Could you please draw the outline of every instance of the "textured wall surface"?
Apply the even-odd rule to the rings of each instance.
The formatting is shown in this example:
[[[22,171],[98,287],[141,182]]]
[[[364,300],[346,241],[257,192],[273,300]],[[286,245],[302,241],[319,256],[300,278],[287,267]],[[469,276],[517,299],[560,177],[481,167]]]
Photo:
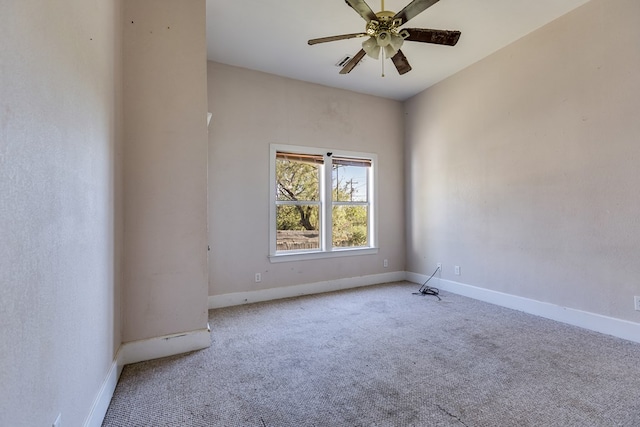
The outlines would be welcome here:
[[[209,171],[210,295],[266,289],[404,270],[404,217],[402,125],[402,105],[398,102],[288,79],[254,71],[208,62],[209,107],[213,115],[209,131]],[[269,247],[269,147],[271,143],[319,147],[373,153],[378,155],[379,241],[379,254],[272,264],[268,261]],[[254,273],[262,274],[262,283],[254,283]],[[389,259],[389,268],[383,269],[383,259]]]
[[[118,237],[121,227],[117,214],[119,193],[116,162],[119,127],[118,123],[120,35],[119,1],[98,1],[62,0],[54,2],[24,1],[0,1],[0,179],[0,426],[50,426],[61,412],[62,426],[81,426],[86,418],[108,372],[120,341],[117,277]]]
[[[207,328],[207,96],[205,18],[205,0],[174,1],[170,0],[132,0],[124,2],[124,52],[123,59],[124,79],[124,232],[123,341],[130,341]]]
[[[633,295],[640,295],[638,253],[640,230],[640,175],[637,168],[640,163],[640,121],[636,118],[640,107],[640,48],[640,3],[633,0],[594,0],[406,102],[407,238],[408,271],[430,273],[440,261],[443,265],[442,278],[626,320],[640,322],[640,313],[633,309]],[[461,266],[461,276],[454,276],[454,265]]]

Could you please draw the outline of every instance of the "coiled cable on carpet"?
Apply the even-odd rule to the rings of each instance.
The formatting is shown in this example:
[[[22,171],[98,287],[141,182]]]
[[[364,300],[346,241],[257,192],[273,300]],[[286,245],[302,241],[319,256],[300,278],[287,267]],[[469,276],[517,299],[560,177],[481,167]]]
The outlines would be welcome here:
[[[433,287],[427,286],[427,284],[434,276],[440,269],[439,265],[434,272],[431,275],[422,285],[417,292],[412,293],[412,294],[417,295],[432,295],[437,297],[440,302],[442,300],[439,296],[439,289]]]

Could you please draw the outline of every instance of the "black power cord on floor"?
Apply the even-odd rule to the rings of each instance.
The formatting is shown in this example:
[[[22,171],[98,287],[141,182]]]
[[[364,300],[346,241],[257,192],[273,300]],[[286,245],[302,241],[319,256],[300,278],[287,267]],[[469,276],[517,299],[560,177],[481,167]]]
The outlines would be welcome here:
[[[439,265],[434,272],[432,274],[422,285],[417,292],[412,293],[415,295],[432,295],[437,297],[440,302],[442,300],[439,296],[439,289],[432,287],[430,287],[426,285],[434,276],[440,269]]]

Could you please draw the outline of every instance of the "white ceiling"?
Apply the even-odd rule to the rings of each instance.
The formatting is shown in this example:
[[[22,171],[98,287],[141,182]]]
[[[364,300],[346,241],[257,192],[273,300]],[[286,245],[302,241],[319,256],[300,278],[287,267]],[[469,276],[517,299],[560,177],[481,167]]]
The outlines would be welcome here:
[[[365,21],[342,0],[207,0],[207,25],[208,59],[225,64],[261,71],[281,76],[403,101],[590,0],[441,0],[407,23],[403,27],[460,30],[462,34],[457,45],[452,47],[406,41],[402,49],[414,69],[400,77],[390,60],[385,60],[385,77],[381,77],[381,61],[365,57],[364,61],[347,75],[340,75],[336,63],[346,55],[353,55],[360,50],[363,37],[308,46],[307,39],[365,31]],[[385,0],[385,9],[398,12],[411,0]],[[374,13],[380,10],[380,0],[367,0]]]

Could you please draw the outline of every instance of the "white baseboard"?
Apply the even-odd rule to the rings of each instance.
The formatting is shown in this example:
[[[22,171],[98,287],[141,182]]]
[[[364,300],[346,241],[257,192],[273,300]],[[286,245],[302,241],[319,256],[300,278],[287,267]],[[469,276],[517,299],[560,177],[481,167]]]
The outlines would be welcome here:
[[[624,320],[535,300],[478,287],[444,279],[435,280],[431,285],[440,289],[479,300],[557,321],[613,336],[631,341],[640,343],[640,324]],[[430,276],[414,273],[406,272],[406,280],[416,283],[423,283]]]
[[[118,381],[124,365],[120,360],[120,351],[118,351],[114,360],[112,363],[108,373],[104,380],[102,385],[94,401],[89,414],[84,423],[84,427],[100,427],[103,421],[112,398]]]
[[[120,350],[123,365],[175,355],[206,348],[211,345],[211,336],[209,328],[207,324],[207,328],[199,330],[157,337],[149,339],[123,343]]]
[[[205,329],[125,343],[121,345],[88,415],[84,423],[84,427],[100,427],[102,424],[124,366],[127,364],[185,353],[191,351],[207,348],[211,345],[211,338],[209,324]]]
[[[209,309],[280,299],[347,289],[384,283],[405,280],[405,271],[394,272],[340,279],[327,281],[282,287],[253,291],[233,293],[209,296],[208,303]]]

